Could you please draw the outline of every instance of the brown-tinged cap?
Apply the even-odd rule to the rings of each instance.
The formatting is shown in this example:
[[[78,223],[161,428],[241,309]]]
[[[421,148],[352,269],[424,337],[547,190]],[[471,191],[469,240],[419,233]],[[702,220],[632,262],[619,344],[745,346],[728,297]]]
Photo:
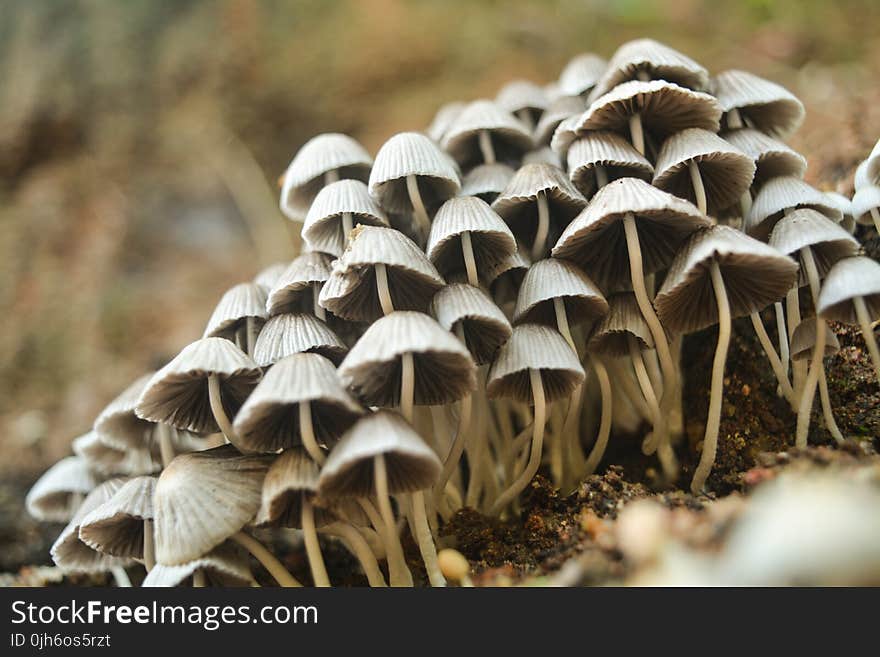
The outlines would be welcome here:
[[[793,210],[799,208],[811,208],[818,211],[839,223],[843,217],[840,211],[830,203],[824,194],[799,178],[789,176],[776,178],[766,182],[756,196],[743,228],[750,235],[758,239],[766,240],[774,227],[786,210]]]
[[[804,320],[794,329],[791,340],[791,360],[796,361],[811,360],[817,336],[817,321],[826,321],[812,317]],[[840,350],[840,344],[834,332],[830,330],[824,330],[825,338],[824,357],[835,356]]]
[[[274,460],[267,473],[263,485],[260,509],[257,514],[256,524],[262,526],[278,526],[296,528],[302,528],[302,504],[304,500],[311,502],[317,493],[319,474],[319,468],[304,449],[294,448],[285,451]],[[315,509],[315,524],[320,526],[333,521],[333,514],[319,509]]]
[[[609,182],[624,177],[640,178],[650,183],[654,173],[654,169],[650,162],[626,140],[616,133],[607,131],[597,131],[588,133],[572,142],[568,150],[567,159],[569,177],[573,185],[588,199],[598,190],[596,167],[602,167]]]
[[[309,208],[302,231],[302,238],[311,250],[338,257],[343,253],[346,242],[343,225],[343,214],[351,214],[352,226],[360,224],[378,226],[389,226],[389,220],[385,213],[371,196],[366,185],[358,180],[340,180],[324,187],[318,194]]]
[[[738,111],[743,122],[747,125],[779,139],[785,139],[795,132],[802,123],[805,113],[804,105],[784,87],[755,75],[741,70],[729,70],[718,74],[714,80],[714,92],[724,112],[728,113],[734,109]]]
[[[578,116],[584,112],[586,108],[585,100],[578,96],[561,96],[550,103],[535,127],[534,138],[535,145],[550,145],[553,135],[560,123],[564,120],[574,116]]]
[[[309,313],[313,311],[314,303],[313,298],[315,282],[322,284],[330,277],[332,258],[324,253],[309,252],[296,257],[278,279],[266,298],[264,312],[271,316],[286,313]]]
[[[651,349],[654,345],[652,336],[632,292],[621,292],[608,297],[609,311],[596,327],[588,342],[588,349],[593,353],[615,357],[629,356],[629,336],[635,338],[641,351]]]
[[[73,516],[84,498],[98,483],[87,462],[79,456],[69,456],[62,459],[49,468],[30,489],[25,500],[25,505],[29,514],[38,520],[46,522],[68,522]]]
[[[582,53],[571,59],[562,71],[559,77],[558,83],[561,92],[570,96],[578,96],[589,93],[595,86],[607,69],[608,64],[606,60],[592,53]]]
[[[742,128],[727,132],[723,135],[724,139],[753,159],[756,169],[753,184],[754,189],[760,188],[766,181],[776,177],[791,176],[803,178],[807,168],[807,162],[804,156],[782,142],[757,130],[749,128]]]
[[[248,556],[244,549],[228,540],[197,559],[178,565],[170,565],[156,564],[147,575],[143,582],[143,587],[177,587],[198,571],[204,573],[209,583],[215,586],[254,586],[255,582],[248,561]]]
[[[482,290],[467,284],[451,284],[443,288],[435,295],[431,305],[431,312],[443,328],[453,333],[460,328],[469,352],[477,365],[481,365],[490,362],[500,346],[508,340],[512,331],[510,324],[504,314]]]
[[[319,354],[329,359],[335,363],[339,363],[345,355],[347,348],[337,335],[323,322],[310,314],[285,314],[272,316],[267,322],[257,339],[254,348],[253,358],[260,367],[267,367],[292,354],[307,352]]]
[[[467,103],[460,101],[453,101],[444,104],[438,109],[425,133],[434,141],[438,143],[441,141],[447,129],[462,111]]]
[[[98,433],[91,431],[73,440],[72,447],[75,454],[85,460],[89,468],[104,476],[135,475],[144,475],[156,472],[161,469],[161,460],[155,452],[155,441],[146,442],[138,447],[120,445],[107,440]]]
[[[464,170],[472,165],[482,162],[482,156],[478,145],[479,133],[486,131],[490,133],[497,161],[516,160],[525,152],[532,148],[533,142],[531,134],[527,126],[509,112],[490,100],[479,100],[469,103],[450,125],[441,142],[443,149],[449,153]]]
[[[872,185],[868,185],[856,190],[851,202],[852,212],[856,222],[862,225],[873,225],[873,220],[870,210],[876,210],[880,209],[880,186]]]
[[[526,110],[535,120],[547,108],[549,101],[544,88],[531,81],[520,79],[516,79],[507,83],[501,88],[496,96],[495,101],[501,108],[513,114]]]
[[[106,501],[86,515],[80,522],[79,536],[81,541],[95,550],[113,556],[143,559],[144,521],[153,519],[153,507],[152,500],[157,478],[148,476],[141,476],[130,479]]]
[[[137,402],[141,394],[154,374],[150,372],[140,377],[132,383],[102,410],[93,424],[93,430],[102,436],[104,442],[111,444],[121,449],[134,448],[142,448],[148,445],[150,436],[154,427],[154,423],[140,418],[135,413]]]
[[[573,326],[597,319],[608,312],[608,304],[598,286],[578,267],[573,263],[554,258],[534,262],[529,269],[519,289],[513,320],[515,324],[534,323],[557,327],[557,320],[554,305],[554,299],[562,299],[569,324]]]
[[[853,325],[859,324],[853,301],[857,297],[861,297],[864,301],[872,322],[880,317],[880,264],[865,255],[841,260],[828,272],[819,295],[817,313],[826,319]]]
[[[246,282],[234,286],[225,292],[211,316],[204,331],[203,337],[221,337],[234,341],[236,332],[240,329],[249,317],[261,326],[266,316],[266,291],[254,282]]]
[[[857,255],[860,248],[859,242],[841,226],[815,210],[805,208],[796,210],[781,218],[774,228],[769,239],[769,244],[782,253],[800,259],[799,253],[803,247],[810,247],[820,278],[824,277],[834,264],[843,258],[851,257]],[[799,284],[804,285],[809,284],[803,267],[801,267]]]
[[[501,193],[515,174],[515,170],[505,164],[496,163],[492,164],[482,164],[471,169],[463,178],[461,196],[475,196],[490,204]]]

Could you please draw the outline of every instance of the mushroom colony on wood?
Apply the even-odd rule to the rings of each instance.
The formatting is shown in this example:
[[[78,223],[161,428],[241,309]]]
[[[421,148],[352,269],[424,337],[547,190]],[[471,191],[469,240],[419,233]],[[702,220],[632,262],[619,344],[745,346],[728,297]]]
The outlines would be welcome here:
[[[343,134],[319,134],[298,149],[282,179],[280,209],[301,227],[304,252],[226,291],[197,339],[156,372],[143,374],[105,408],[90,431],[73,441],[73,453],[49,469],[27,496],[28,512],[43,521],[68,522],[52,549],[52,558],[65,572],[112,572],[122,585],[138,563],[147,570],[144,585],[254,585],[257,564],[282,586],[301,584],[258,538],[292,532],[300,541],[313,586],[329,586],[343,576],[325,565],[324,552],[333,541],[344,547],[370,586],[468,584],[468,564],[443,541],[442,528],[465,506],[487,515],[515,517],[522,494],[541,467],[565,494],[607,462],[606,447],[637,434],[639,458],[655,461],[665,486],[688,485],[694,494],[705,493],[719,441],[726,361],[735,318],[748,317],[766,356],[781,395],[797,416],[796,443],[805,446],[817,391],[825,428],[840,442],[822,359],[839,349],[831,322],[860,326],[880,380],[880,354],[872,330],[880,315],[880,265],[864,255],[854,233],[880,229],[880,142],[856,173],[856,198],[821,192],[803,181],[808,161],[784,143],[803,121],[804,109],[797,97],[773,82],[736,69],[713,76],[695,60],[653,40],[624,43],[608,62],[593,54],[578,55],[546,87],[516,79],[490,99],[445,104],[425,131],[393,134],[373,157],[355,140]],[[683,394],[682,341],[687,334],[718,325],[704,436],[694,455],[683,437],[684,418],[695,416]]]

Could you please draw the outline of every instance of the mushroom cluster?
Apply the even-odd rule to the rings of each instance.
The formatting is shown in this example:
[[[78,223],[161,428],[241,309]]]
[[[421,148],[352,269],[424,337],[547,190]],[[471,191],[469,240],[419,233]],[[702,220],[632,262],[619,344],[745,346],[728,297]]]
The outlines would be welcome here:
[[[612,434],[640,430],[644,458],[656,458],[667,484],[678,481],[683,443],[682,340],[685,335],[718,324],[706,431],[690,490],[703,492],[717,448],[727,354],[734,318],[749,316],[785,398],[798,414],[796,442],[805,445],[815,393],[819,389],[826,427],[839,441],[821,361],[838,347],[827,320],[860,324],[880,378],[880,358],[871,325],[880,315],[880,265],[861,254],[853,223],[880,222],[880,144],[861,168],[852,205],[804,183],[806,159],[783,142],[802,122],[805,108],[786,88],[743,71],[709,72],[688,56],[645,38],[622,45],[609,61],[588,53],[572,59],[557,81],[544,86],[517,79],[492,99],[445,104],[425,131],[394,134],[374,156],[343,134],[319,134],[300,148],[283,175],[280,210],[301,226],[304,253],[226,291],[203,333],[160,370],[140,377],[100,414],[90,432],[72,441],[75,454],[52,466],[26,499],[30,513],[43,520],[69,522],[51,551],[61,569],[82,572],[113,571],[124,584],[126,567],[138,561],[147,569],[144,585],[254,584],[248,552],[283,586],[300,585],[253,532],[298,529],[316,587],[331,585],[320,544],[338,540],[352,553],[371,586],[446,585],[444,571],[468,582],[459,554],[436,552],[442,526],[463,506],[496,516],[516,512],[520,495],[544,463],[555,486],[567,491],[598,469]],[[404,554],[404,533],[417,545],[425,574]],[[760,314],[772,308],[774,344]]]

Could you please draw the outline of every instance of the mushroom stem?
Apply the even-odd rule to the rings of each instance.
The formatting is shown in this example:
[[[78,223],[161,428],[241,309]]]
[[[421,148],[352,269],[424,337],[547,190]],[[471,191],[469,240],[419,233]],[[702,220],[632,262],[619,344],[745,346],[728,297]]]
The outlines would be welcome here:
[[[728,129],[738,129],[744,127],[744,125],[738,109],[736,108],[731,108],[726,115],[726,120]]]
[[[163,467],[164,468],[168,466],[175,456],[175,452],[170,433],[170,426],[160,422],[156,424],[155,430],[158,436],[160,451]]]
[[[776,325],[780,349],[780,360],[783,366],[783,371],[787,380],[790,361],[789,337],[787,331],[783,305],[780,300],[774,304],[774,311],[776,319]]]
[[[281,563],[269,550],[253,537],[242,531],[240,531],[230,537],[234,541],[246,549],[272,576],[281,587],[302,587],[301,583],[293,577]]]
[[[411,500],[415,529],[415,535],[431,586],[436,587],[446,587],[446,581],[440,569],[437,558],[437,553],[433,538],[427,519],[424,494],[422,490],[411,493]]]
[[[211,374],[208,378],[209,400],[210,405],[214,418],[223,434],[228,442],[235,442],[236,435],[224,408],[222,402],[219,376]]]
[[[691,492],[698,495],[703,488],[714,463],[715,458],[720,421],[724,373],[731,333],[731,315],[729,303],[722,275],[716,260],[711,263],[710,274],[718,308],[719,326],[718,340],[713,363],[710,398],[706,427],[700,461],[691,484]]]
[[[607,185],[609,181],[608,174],[604,166],[596,164],[594,168],[594,172],[596,181],[597,190]]]
[[[447,484],[458,465],[463,452],[471,420],[472,410],[472,397],[470,393],[461,399],[459,419],[456,435],[445,461],[444,466],[433,492],[438,500],[439,506]]]
[[[415,174],[411,174],[406,177],[406,182],[407,190],[412,207],[413,205],[414,216],[419,229],[423,235],[427,235],[430,231],[431,222],[423,201],[418,185],[418,180]]]
[[[572,393],[560,436],[557,441],[560,448],[568,438],[574,434],[572,440],[580,441],[580,436],[578,430],[578,425],[583,397],[583,384],[579,384]],[[581,360],[571,332],[564,300],[558,296],[553,298],[554,310],[558,329],[579,360]],[[571,466],[582,465],[573,463],[569,460]],[[573,449],[570,442],[569,455]],[[557,464],[556,469],[561,471],[561,467]],[[560,481],[561,486],[565,482]]]
[[[384,454],[374,456],[374,480],[376,497],[382,519],[386,557],[388,565],[390,584],[396,587],[413,585],[412,576],[406,564],[402,547],[399,537],[388,490],[387,472]]]
[[[621,359],[613,359],[605,365],[610,370],[610,374],[615,386],[620,388],[619,389],[631,404],[636,414],[642,419],[650,422],[652,418],[646,403],[637,386],[633,379],[635,374],[631,374],[629,368],[622,368]]]
[[[871,208],[870,211],[874,226],[876,231],[880,234],[880,210],[877,208]]]
[[[339,181],[340,177],[338,169],[332,169],[324,172],[324,187],[332,183]]]
[[[388,281],[386,266],[381,263],[375,264],[375,274],[378,294],[380,305],[384,315],[394,312],[394,307],[391,296]]]
[[[491,133],[487,130],[481,130],[478,134],[478,144],[485,164],[493,164],[496,162],[496,158],[491,138]]]
[[[127,573],[122,566],[115,566],[111,568],[111,572],[118,587],[126,588],[133,587]]]
[[[324,464],[326,457],[315,436],[313,424],[313,419],[311,411],[311,402],[308,400],[299,401],[298,408],[298,415],[300,435],[302,443],[312,460],[320,466]]]
[[[153,529],[153,521],[149,519],[145,519],[143,525],[144,538],[143,539],[143,547],[144,563],[147,573],[151,571],[155,565],[155,547]]]
[[[535,127],[534,122],[528,110],[524,108],[519,110],[515,112],[515,116],[528,128],[529,132],[533,132]]]
[[[785,398],[790,404],[794,405],[795,401],[794,392],[788,379],[787,373],[768,335],[758,312],[753,312],[750,315],[755,332],[767,356]]]
[[[819,374],[819,387],[823,416],[825,422],[826,428],[838,444],[844,442],[844,438],[835,420],[831,403],[825,370],[823,366]]]
[[[545,191],[541,190],[537,192],[537,200],[538,222],[534,241],[531,254],[533,262],[542,258],[546,249],[546,244],[549,233],[549,226],[550,222],[549,207]]]
[[[321,528],[321,532],[341,539],[349,550],[358,560],[366,576],[371,587],[386,587],[387,584],[372,550],[367,542],[357,529],[345,522],[338,521]]]
[[[632,145],[641,155],[645,155],[645,144],[643,128],[640,115],[638,112],[629,117],[629,126]]]
[[[801,320],[799,301],[799,293],[797,283],[789,291],[786,296],[786,318],[789,345],[793,337],[793,331],[799,324]],[[804,365],[803,361],[794,361],[791,363],[792,373],[792,386],[795,392],[796,398],[799,398],[802,389],[804,376]]]
[[[322,284],[319,282],[313,282],[312,286],[313,298],[313,313],[318,320],[326,321],[326,310],[320,305],[319,300]]]
[[[864,339],[869,351],[878,381],[880,383],[880,352],[874,335],[870,317],[863,297],[857,295],[852,301]]]
[[[206,576],[203,569],[198,569],[193,572],[192,577],[192,586],[195,588],[202,588],[207,586],[207,581]]]
[[[350,235],[353,229],[353,218],[352,213],[348,212],[344,212],[342,216],[343,244],[347,246],[350,241]]]
[[[802,448],[807,447],[808,431],[810,422],[812,406],[819,377],[819,373],[823,366],[822,362],[824,353],[825,344],[826,326],[824,320],[818,320],[816,326],[816,335],[808,375],[801,396],[797,415],[796,438],[796,446]]]
[[[256,324],[254,317],[246,317],[246,346],[248,355],[253,355],[253,350],[257,335]]]
[[[585,476],[589,476],[595,472],[604,454],[610,436],[612,415],[612,392],[610,379],[603,361],[597,356],[589,355],[590,361],[593,370],[596,374],[600,389],[602,407],[600,425],[598,435],[589,455],[585,467]]]
[[[318,587],[330,587],[330,582],[322,554],[315,524],[314,511],[312,503],[303,497],[301,507],[302,528],[306,552],[309,563],[314,585]]]
[[[540,466],[546,418],[546,410],[545,393],[540,370],[530,367],[529,372],[532,395],[534,402],[534,413],[533,434],[529,458],[525,469],[510,486],[499,495],[491,508],[490,515],[497,515],[502,510],[522,492],[533,478]]]
[[[707,214],[707,200],[705,188],[698,164],[695,160],[690,160],[688,164],[688,168],[695,197],[697,207],[703,214]]]
[[[471,231],[464,231],[461,235],[461,243],[464,261],[466,269],[469,284],[475,287],[479,287],[479,281],[473,248],[471,235]]]
[[[401,378],[400,401],[401,412],[405,419],[411,424],[413,423],[414,412],[413,408],[414,400],[414,365],[412,352],[406,352],[401,357]]]
[[[743,221],[747,218],[750,213],[752,205],[752,199],[750,190],[747,189],[740,197],[740,210]]]

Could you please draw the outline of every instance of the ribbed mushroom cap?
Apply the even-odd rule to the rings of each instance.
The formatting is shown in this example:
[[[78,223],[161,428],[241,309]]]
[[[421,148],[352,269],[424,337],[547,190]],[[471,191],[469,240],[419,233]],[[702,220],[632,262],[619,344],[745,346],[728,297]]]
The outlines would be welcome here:
[[[571,96],[578,96],[591,91],[605,72],[608,64],[604,59],[592,53],[581,53],[570,60],[560,74],[558,82],[560,90],[563,94]]]
[[[714,80],[714,92],[725,114],[736,108],[745,124],[772,136],[785,139],[795,132],[802,122],[805,114],[803,104],[785,88],[775,83],[741,70],[728,70],[717,75]]]
[[[80,522],[79,539],[95,550],[113,556],[143,559],[144,520],[153,520],[153,508],[152,499],[157,478],[148,476],[141,476],[129,480],[109,499],[86,515]]]
[[[376,264],[385,264],[390,293],[395,309],[424,311],[433,295],[445,282],[434,266],[414,242],[398,231],[388,228],[361,226],[352,232],[351,242],[341,257],[334,263],[332,273],[321,292],[320,301],[322,306],[337,316],[351,321],[372,321],[383,315],[379,298],[374,271]]]
[[[749,128],[742,128],[726,132],[723,136],[725,140],[753,159],[756,167],[753,183],[754,188],[759,188],[768,180],[778,177],[793,176],[802,179],[807,169],[807,161],[801,154],[782,142],[757,130]]]
[[[477,100],[467,105],[448,128],[441,142],[443,149],[449,153],[463,169],[483,161],[478,142],[480,132],[487,130],[490,134],[497,161],[503,162],[512,159],[518,159],[521,154],[531,149],[533,144],[532,137],[527,126],[510,113],[491,101],[485,100]]]
[[[866,176],[870,184],[880,186],[880,139],[878,139],[869,156],[865,161],[866,165]]]
[[[267,367],[293,354],[308,352],[319,354],[338,364],[345,355],[347,348],[337,335],[323,322],[310,314],[282,314],[273,316],[269,319],[258,337],[253,350],[254,361],[262,367]]]
[[[81,521],[90,513],[111,498],[124,483],[124,479],[111,479],[99,485],[90,492],[52,546],[50,551],[53,561],[64,572],[96,573],[106,571],[113,567],[127,565],[129,560],[110,556],[95,550],[80,540],[79,531]]]
[[[696,204],[696,198],[688,165],[694,161],[698,166],[706,194],[708,213],[714,215],[738,201],[751,185],[756,168],[753,159],[714,133],[697,128],[681,131],[669,137],[660,149],[655,166],[653,185]]]
[[[261,270],[252,280],[267,294],[275,284],[277,280],[289,266],[289,263],[283,262],[278,262],[270,265]]]
[[[300,403],[309,401],[315,438],[328,447],[363,413],[363,409],[353,400],[342,385],[333,363],[320,355],[312,353],[298,353],[279,360],[267,373],[242,407],[235,421],[236,446],[244,452],[272,452],[302,444],[299,423]]]
[[[695,231],[710,224],[710,220],[690,203],[658,189],[639,179],[623,178],[610,183],[598,191],[586,209],[571,222],[557,242],[552,252],[554,257],[567,259],[579,264],[590,277],[604,290],[619,289],[620,283],[630,281],[628,250],[622,221],[628,213],[633,212],[639,234],[644,273],[649,274],[664,268],[670,263],[684,241]]]
[[[147,575],[142,584],[143,587],[177,587],[197,571],[204,573],[209,583],[215,586],[251,586],[255,583],[249,566],[247,553],[242,548],[230,542],[225,542],[196,559],[180,565],[165,565],[157,563]]]
[[[840,211],[828,201],[824,194],[799,178],[789,176],[772,179],[765,183],[755,198],[749,214],[743,226],[745,232],[758,239],[766,240],[774,227],[786,210],[801,208],[810,208],[818,211],[838,223],[843,219]]]
[[[545,399],[548,403],[568,396],[585,379],[585,373],[575,353],[559,333],[548,327],[535,324],[523,324],[514,327],[511,338],[499,351],[489,370],[486,390],[490,398],[507,397],[529,404],[533,403],[529,369],[539,370],[544,389]]]
[[[264,303],[264,312],[270,316],[285,313],[309,313],[313,311],[313,283],[323,283],[330,277],[332,259],[323,253],[310,252],[297,256],[278,279],[268,295]]]
[[[366,182],[370,174],[372,160],[367,152],[357,141],[345,135],[336,133],[327,133],[316,136],[305,143],[296,154],[285,172],[282,186],[280,207],[283,213],[289,218],[300,221],[304,218],[312,201],[323,186],[325,173],[336,171],[340,180],[352,178]]]
[[[615,357],[629,356],[629,336],[635,337],[640,350],[646,350],[654,347],[653,338],[632,292],[622,292],[610,296],[608,300],[609,310],[596,327],[588,342],[588,350],[593,353]]]
[[[769,244],[783,254],[790,255],[800,260],[800,250],[805,247],[810,247],[820,278],[823,278],[835,263],[842,259],[857,255],[860,248],[858,241],[839,225],[817,211],[805,208],[793,211],[781,218],[774,228],[769,239]],[[802,265],[799,280],[800,285],[808,284],[805,270]]]
[[[699,232],[692,236],[676,256],[654,301],[659,317],[666,328],[673,332],[685,333],[694,332],[718,322],[718,308],[710,276],[710,262],[718,262],[729,301],[731,316],[735,318],[759,311],[784,297],[797,280],[798,265],[792,259],[768,245],[727,226],[717,225]]]
[[[638,178],[650,182],[654,173],[654,168],[646,158],[642,155],[626,140],[616,133],[605,131],[590,132],[574,141],[568,149],[567,160],[569,177],[573,185],[587,198],[591,198],[598,188],[596,173],[597,166],[601,166],[604,170],[609,182],[620,178],[629,177]]]
[[[471,169],[463,178],[461,196],[475,196],[490,204],[501,193],[515,174],[515,170],[505,164],[496,163],[492,164],[482,164]]]
[[[854,221],[852,205],[851,199],[844,195],[835,191],[825,191],[824,193],[829,203],[838,209],[841,213],[843,217],[841,223],[846,229],[848,221]]]
[[[220,430],[214,418],[209,402],[208,379],[215,375],[220,381],[221,401],[228,417],[233,418],[241,405],[260,379],[261,372],[255,361],[230,341],[222,338],[211,337],[198,340],[186,346],[174,359],[161,369],[149,380],[136,405],[136,412],[139,417],[199,433],[214,433]]]
[[[466,103],[461,101],[452,101],[441,105],[425,132],[432,140],[438,143],[441,141],[445,133],[448,128],[466,106]]]
[[[523,165],[539,163],[540,164],[547,164],[557,168],[562,169],[563,163],[559,155],[552,150],[549,146],[542,146],[523,155],[521,163]]]
[[[246,282],[234,286],[224,293],[214,310],[206,326],[203,337],[220,337],[229,339],[234,341],[236,332],[242,327],[248,318],[255,320],[260,326],[266,317],[266,294],[263,288],[253,282]]]
[[[461,196],[446,201],[439,209],[432,224],[426,249],[428,257],[442,275],[446,276],[451,273],[464,271],[466,267],[462,250],[461,237],[464,232],[470,232],[472,249],[478,270],[483,271],[486,265],[509,256],[516,251],[516,242],[513,235],[504,220],[484,201],[476,197],[467,197]]]
[[[621,45],[611,58],[602,77],[597,83],[591,95],[595,98],[628,81],[634,80],[641,74],[645,74],[648,78],[668,81],[684,87],[700,91],[706,89],[709,84],[709,75],[705,68],[687,56],[665,45],[651,39],[637,39]]]
[[[459,326],[462,330],[467,348],[477,365],[481,365],[491,361],[500,346],[508,340],[512,330],[509,322],[503,313],[488,296],[480,289],[467,284],[451,284],[440,290],[435,296],[431,305],[431,312],[441,326],[449,332],[455,332]]]
[[[382,208],[373,200],[366,185],[358,180],[340,180],[324,187],[318,194],[309,208],[302,231],[303,240],[312,250],[338,257],[343,253],[345,246],[345,238],[343,224],[343,214],[351,214],[353,227],[359,224],[379,226],[389,226],[389,220]]]
[[[554,299],[562,299],[569,324],[573,326],[597,319],[608,312],[608,304],[598,286],[575,264],[554,258],[534,262],[529,269],[519,289],[513,320],[515,324],[534,323],[557,327],[557,320],[554,305]]]
[[[460,189],[458,173],[450,161],[432,140],[420,133],[406,132],[396,134],[383,144],[376,156],[369,180],[369,194],[383,208],[392,212],[412,212],[413,208],[407,189],[406,177],[412,175],[416,176],[423,201],[428,208],[435,208],[447,199],[457,194]]]
[[[595,100],[580,118],[575,128],[578,134],[582,135],[591,130],[609,130],[629,135],[629,118],[635,114],[640,114],[644,130],[658,140],[664,139],[669,135],[687,128],[696,127],[718,132],[721,109],[714,97],[708,94],[688,89],[673,83],[660,80],[645,82],[637,80],[623,83]]]
[[[811,360],[817,334],[817,320],[814,316],[804,320],[794,329],[791,340],[791,360],[796,361]],[[840,344],[834,332],[830,330],[825,330],[825,338],[824,357],[835,356],[840,350]]]
[[[551,149],[559,154],[561,158],[566,158],[568,151],[572,144],[578,137],[577,126],[579,125],[581,114],[577,114],[564,119],[557,125],[550,142]]]
[[[817,312],[823,318],[853,325],[859,323],[852,300],[857,297],[862,297],[872,321],[880,318],[880,264],[864,255],[840,260],[827,274],[819,296]]]
[[[544,88],[530,81],[522,79],[515,79],[505,84],[498,92],[495,101],[502,109],[514,114],[524,110],[529,112],[536,119],[547,107],[549,102]]]
[[[538,224],[538,194],[543,192],[548,202],[551,226],[547,243],[552,243],[555,238],[586,205],[586,199],[575,189],[561,169],[545,164],[526,164],[518,170],[505,189],[492,204],[492,208],[508,225],[515,236],[524,243],[531,244],[535,237]]]
[[[102,436],[105,442],[122,449],[133,448],[142,448],[149,443],[149,439],[154,427],[154,423],[140,418],[136,415],[135,410],[138,400],[154,373],[150,372],[140,377],[131,384],[102,410],[93,424],[93,430]]]
[[[415,380],[414,391],[414,403],[418,405],[432,405],[443,404],[458,400],[475,388],[475,365],[467,349],[449,332],[429,316],[418,312],[396,311],[378,320],[370,326],[354,346],[339,367],[339,375],[344,385],[369,406],[397,406],[400,402],[401,360],[405,353],[413,354]]]
[[[106,440],[101,434],[91,431],[73,440],[72,447],[75,454],[85,460],[90,469],[104,476],[135,475],[141,475],[150,474],[161,470],[161,459],[155,452],[155,441],[151,441],[138,447],[124,446]]]
[[[256,524],[263,526],[269,525],[296,528],[302,528],[301,510],[303,499],[311,501],[317,493],[319,468],[304,449],[294,448],[283,452],[274,460],[267,473],[263,485],[260,509],[257,514]],[[315,509],[316,526],[320,526],[333,519],[332,514]]]
[[[880,209],[880,186],[872,185],[862,187],[856,191],[851,202],[852,212],[855,219],[860,225],[873,225],[873,220],[871,210],[875,210]]]
[[[499,261],[488,267],[486,273],[486,280],[490,280],[490,290],[494,296],[504,281],[509,281],[514,290],[518,289],[522,282],[530,264],[529,259],[519,251],[508,257]]]
[[[854,188],[856,192],[863,187],[870,186],[872,183],[868,175],[868,160],[863,160],[857,167],[854,174]]]
[[[85,460],[78,456],[70,456],[62,459],[49,468],[30,489],[25,500],[27,511],[33,517],[44,522],[66,522],[71,519],[79,507],[83,499],[98,483]]]
[[[273,455],[241,455],[233,445],[224,445],[213,449],[176,456],[164,470],[157,481],[153,498],[156,560],[165,565],[178,565],[199,558],[240,530],[254,518],[260,504],[263,480]]]
[[[580,96],[561,96],[550,103],[542,115],[535,128],[534,135],[535,145],[550,145],[555,130],[562,121],[573,116],[579,116],[586,108],[585,102]]]

